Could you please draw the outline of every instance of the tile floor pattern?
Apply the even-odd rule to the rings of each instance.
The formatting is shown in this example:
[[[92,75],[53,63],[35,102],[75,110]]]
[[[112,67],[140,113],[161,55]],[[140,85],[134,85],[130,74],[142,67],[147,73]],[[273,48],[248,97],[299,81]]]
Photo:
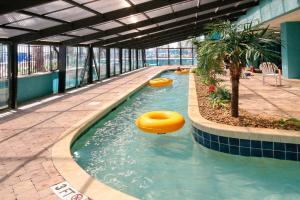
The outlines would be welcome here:
[[[120,76],[110,81],[93,85],[77,92],[67,93],[62,97],[49,102],[26,109],[20,109],[11,115],[0,119],[0,199],[11,200],[33,200],[38,199],[49,200],[57,198],[49,187],[63,181],[63,179],[53,165],[51,158],[51,149],[62,133],[84,117],[94,112],[99,109],[103,109],[109,101],[113,101],[115,97],[128,93],[143,83],[163,70],[176,67],[166,66],[164,67],[156,67],[143,69],[127,75]],[[260,76],[254,76],[248,79],[242,79],[240,90],[241,99],[240,103],[241,107],[255,113],[265,112],[277,116],[300,117],[300,81],[283,81],[283,86],[277,87],[270,85],[272,80],[268,80],[267,84],[264,87]]]
[[[86,89],[71,93],[67,93],[62,97],[49,102],[26,109],[19,109],[11,115],[0,119],[0,199],[11,200],[17,199],[20,200],[31,200],[40,199],[47,200],[58,199],[49,187],[64,180],[53,165],[51,157],[51,149],[62,133],[86,116],[99,109],[103,109],[107,103],[114,100],[114,98],[125,93],[129,93],[152,77],[156,75],[163,70],[171,67],[166,66],[164,67],[146,68],[129,74],[120,76],[110,81],[93,85]]]
[[[240,86],[239,90],[240,94],[240,100],[239,104],[241,108],[255,114],[262,114],[270,115],[279,119],[284,118],[296,118],[300,119],[300,80],[290,80],[282,79],[282,86],[276,86],[275,78],[271,77],[267,77],[265,85],[262,84],[262,78],[261,74],[255,74],[246,79],[240,79]],[[226,76],[224,85],[230,89],[230,82],[229,76]]]

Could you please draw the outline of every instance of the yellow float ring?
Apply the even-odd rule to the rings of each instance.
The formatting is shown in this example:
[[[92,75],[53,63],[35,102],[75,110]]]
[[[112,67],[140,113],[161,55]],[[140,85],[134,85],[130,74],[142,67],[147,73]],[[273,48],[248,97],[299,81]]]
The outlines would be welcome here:
[[[143,131],[146,132],[150,133],[163,134],[176,131],[183,127],[185,123],[185,121],[183,117],[179,113],[171,111],[151,111],[153,112],[148,112],[140,116],[136,121],[136,126]]]
[[[181,69],[183,70],[178,71],[180,70],[175,70],[175,73],[178,74],[185,74],[189,73],[190,70],[188,69]]]
[[[149,85],[153,87],[159,87],[168,86],[172,84],[173,80],[168,78],[157,78],[153,79],[149,81]]]

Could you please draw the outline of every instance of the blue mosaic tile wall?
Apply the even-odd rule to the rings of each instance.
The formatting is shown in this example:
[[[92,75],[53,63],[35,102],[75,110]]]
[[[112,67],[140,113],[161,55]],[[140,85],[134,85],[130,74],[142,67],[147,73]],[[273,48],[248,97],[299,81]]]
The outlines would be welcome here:
[[[193,134],[195,141],[204,146],[210,149],[226,153],[237,155],[245,156],[262,157],[266,157],[285,160],[289,160],[300,161],[300,145],[298,144],[285,143],[273,142],[262,141],[241,139],[235,138],[226,137],[210,134],[193,127]]]

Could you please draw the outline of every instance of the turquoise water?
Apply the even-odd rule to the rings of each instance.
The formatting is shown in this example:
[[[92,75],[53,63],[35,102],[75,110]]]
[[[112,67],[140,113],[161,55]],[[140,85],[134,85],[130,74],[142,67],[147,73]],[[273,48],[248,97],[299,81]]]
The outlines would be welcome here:
[[[179,200],[210,200],[223,199],[236,200],[241,199],[250,200],[300,200],[300,166],[298,162],[292,161],[284,161],[265,158],[250,158],[225,154],[207,149],[194,142],[192,135],[187,113],[187,99],[188,79],[187,75],[177,75],[168,71],[161,76],[174,79],[173,87],[161,88],[152,88],[147,86],[130,98],[124,103],[90,128],[87,132],[74,143],[72,150],[74,157],[78,164],[94,177],[110,186],[140,199]],[[173,110],[182,114],[186,120],[184,128],[177,132],[165,135],[154,135],[141,132],[134,125],[135,120],[139,115],[152,110]]]

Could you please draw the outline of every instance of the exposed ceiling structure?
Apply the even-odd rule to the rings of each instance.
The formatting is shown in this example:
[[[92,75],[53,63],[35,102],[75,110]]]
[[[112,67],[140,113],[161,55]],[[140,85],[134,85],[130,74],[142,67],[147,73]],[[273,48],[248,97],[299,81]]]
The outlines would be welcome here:
[[[169,43],[175,41],[183,40],[193,36],[200,35],[204,24],[213,20],[222,19],[236,20],[240,16],[246,13],[248,9],[258,4],[258,0],[29,0],[11,0],[9,1],[0,2],[0,40],[10,41],[18,43],[51,43],[66,45],[87,45],[109,47],[148,48]]]

